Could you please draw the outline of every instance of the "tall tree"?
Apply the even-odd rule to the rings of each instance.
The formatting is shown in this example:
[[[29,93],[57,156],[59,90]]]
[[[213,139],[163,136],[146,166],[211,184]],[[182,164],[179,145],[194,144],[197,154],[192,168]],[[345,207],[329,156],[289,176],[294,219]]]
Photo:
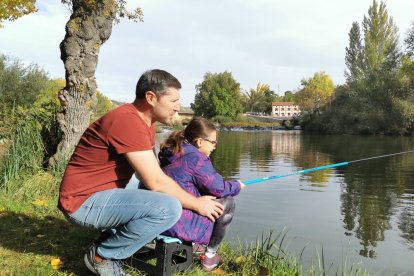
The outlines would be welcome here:
[[[348,82],[355,82],[362,79],[363,73],[363,61],[364,49],[362,44],[360,30],[358,22],[354,22],[351,29],[349,33],[349,45],[346,49],[345,63],[348,69],[345,73]]]
[[[295,93],[291,91],[285,91],[284,94],[283,98],[282,96],[282,101],[285,102],[294,102],[295,100]]]
[[[264,95],[258,105],[258,110],[267,114],[271,114],[272,110],[272,102],[276,102],[280,101],[280,96],[276,94],[273,90],[267,89],[264,93]]]
[[[405,40],[404,41],[406,45],[407,50],[407,54],[411,57],[414,57],[414,22],[412,22],[412,24],[408,32],[407,31],[407,36]]]
[[[217,116],[225,116],[233,118],[242,111],[240,84],[236,82],[230,72],[226,71],[222,73],[211,73],[209,72],[204,75],[203,83],[196,85],[197,94],[196,92],[194,103],[190,105],[196,114],[210,118]]]
[[[328,104],[335,89],[335,85],[329,75],[324,72],[316,72],[313,77],[307,80],[302,80],[303,89],[296,93],[296,102],[300,105],[302,110],[307,112],[313,114],[319,115],[320,111]]]
[[[349,45],[346,49],[346,55],[345,59],[347,68],[345,75],[349,83],[352,87],[356,80],[367,82],[371,81],[384,73],[384,71],[391,71],[397,67],[399,62],[398,37],[398,29],[394,23],[393,18],[388,15],[385,3],[381,2],[378,6],[377,0],[373,0],[373,4],[369,7],[368,16],[364,16],[362,24],[363,38],[361,38],[360,29],[358,23],[354,22],[349,33]]]
[[[373,0],[373,4],[368,11],[368,16],[364,16],[362,27],[364,34],[364,63],[367,73],[372,72],[377,72],[383,69],[391,69],[391,70],[397,66],[399,54],[398,47],[398,29],[394,22],[392,17],[388,15],[385,3],[381,2],[378,6],[377,0]]]
[[[256,89],[250,89],[250,91],[245,93],[246,99],[245,106],[245,110],[247,111],[251,111],[262,112],[262,110],[260,110],[260,104],[264,99],[268,90],[270,90],[269,85],[260,83],[258,83],[256,87]]]
[[[66,87],[59,92],[59,99],[63,110],[58,115],[58,120],[62,133],[62,139],[58,146],[57,152],[50,161],[51,166],[59,162],[64,162],[68,159],[72,152],[81,135],[88,126],[91,115],[96,102],[96,97],[95,93],[96,87],[95,72],[97,65],[99,52],[101,45],[107,41],[111,34],[113,23],[119,21],[119,17],[126,17],[135,21],[142,20],[142,12],[139,8],[132,12],[127,11],[125,7],[125,0],[62,0],[62,2],[70,6],[72,11],[70,18],[66,25],[66,35],[60,45],[61,53],[61,58],[64,63],[65,71]]]
[[[400,65],[401,55],[398,46],[398,29],[394,23],[393,18],[388,15],[385,3],[374,0],[368,11],[368,15],[364,16],[362,23],[362,28],[363,38],[361,38],[358,24],[354,22],[349,33],[349,45],[346,49],[346,59],[347,70],[345,74],[347,78],[347,83],[360,99],[370,103],[371,110],[375,112],[383,112],[387,113],[391,112],[393,99],[400,91],[396,74]]]
[[[5,21],[13,21],[23,16],[34,12],[37,11],[35,4],[36,0],[2,0],[0,3],[0,28],[2,28],[3,27],[2,22]]]

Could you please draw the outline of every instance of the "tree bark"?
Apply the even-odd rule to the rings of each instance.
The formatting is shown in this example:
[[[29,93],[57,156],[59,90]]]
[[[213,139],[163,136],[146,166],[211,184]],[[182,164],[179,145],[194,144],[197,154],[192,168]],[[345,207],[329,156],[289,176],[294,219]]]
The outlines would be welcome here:
[[[58,113],[57,119],[62,133],[62,138],[57,148],[56,154],[50,159],[49,166],[52,167],[59,165],[66,164],[82,134],[89,125],[93,107],[96,105],[95,89],[97,88],[95,76],[99,52],[101,45],[110,37],[115,16],[116,10],[116,4],[115,0],[72,0],[72,14],[66,25],[66,35],[60,45],[61,57],[65,67],[65,71],[66,87],[59,91],[58,96],[62,107],[62,111]]]

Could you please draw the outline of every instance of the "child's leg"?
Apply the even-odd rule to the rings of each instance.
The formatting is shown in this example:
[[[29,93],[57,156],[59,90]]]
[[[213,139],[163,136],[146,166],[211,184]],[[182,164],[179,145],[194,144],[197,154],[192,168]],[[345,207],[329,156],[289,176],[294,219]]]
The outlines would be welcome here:
[[[228,197],[216,199],[219,202],[224,206],[224,210],[222,215],[215,221],[213,230],[211,238],[207,247],[206,254],[210,255],[210,254],[214,255],[217,251],[220,244],[224,238],[227,229],[233,218],[234,213],[235,209],[235,202],[233,197],[229,196]]]

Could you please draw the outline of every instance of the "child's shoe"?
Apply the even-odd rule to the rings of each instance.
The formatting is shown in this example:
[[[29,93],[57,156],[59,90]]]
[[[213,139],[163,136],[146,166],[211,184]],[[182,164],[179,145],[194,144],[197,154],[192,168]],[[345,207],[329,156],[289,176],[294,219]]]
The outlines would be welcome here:
[[[215,269],[222,261],[218,254],[216,254],[212,257],[207,257],[207,255],[203,255],[201,262],[201,266],[203,270],[209,272]]]

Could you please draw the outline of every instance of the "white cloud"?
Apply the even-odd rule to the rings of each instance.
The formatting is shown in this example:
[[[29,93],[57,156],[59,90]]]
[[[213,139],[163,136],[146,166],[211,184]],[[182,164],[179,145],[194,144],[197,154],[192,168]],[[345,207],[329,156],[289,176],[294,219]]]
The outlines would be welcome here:
[[[160,68],[171,72],[183,83],[182,102],[186,107],[194,100],[195,85],[201,82],[206,71],[217,72],[230,71],[245,90],[255,87],[258,82],[267,83],[274,90],[281,93],[299,88],[301,78],[309,78],[317,71],[326,71],[338,85],[343,82],[345,48],[348,42],[348,33],[353,21],[361,22],[373,0],[316,0],[312,1],[250,0],[182,0],[178,1],[166,0],[141,0],[128,2],[128,7],[133,9],[139,6],[144,10],[144,23],[135,23],[122,20],[121,24],[114,26],[112,37],[102,46],[96,75],[100,91],[112,99],[129,101],[133,100],[136,81],[143,71],[153,68]],[[53,0],[39,1],[40,12],[6,24],[4,29],[0,29],[0,52],[20,58],[29,63],[37,63],[55,77],[64,77],[64,72],[58,46],[65,34],[65,25],[70,13],[59,1]],[[402,41],[413,19],[414,1],[410,0],[389,1],[386,2],[389,13],[399,28]]]

